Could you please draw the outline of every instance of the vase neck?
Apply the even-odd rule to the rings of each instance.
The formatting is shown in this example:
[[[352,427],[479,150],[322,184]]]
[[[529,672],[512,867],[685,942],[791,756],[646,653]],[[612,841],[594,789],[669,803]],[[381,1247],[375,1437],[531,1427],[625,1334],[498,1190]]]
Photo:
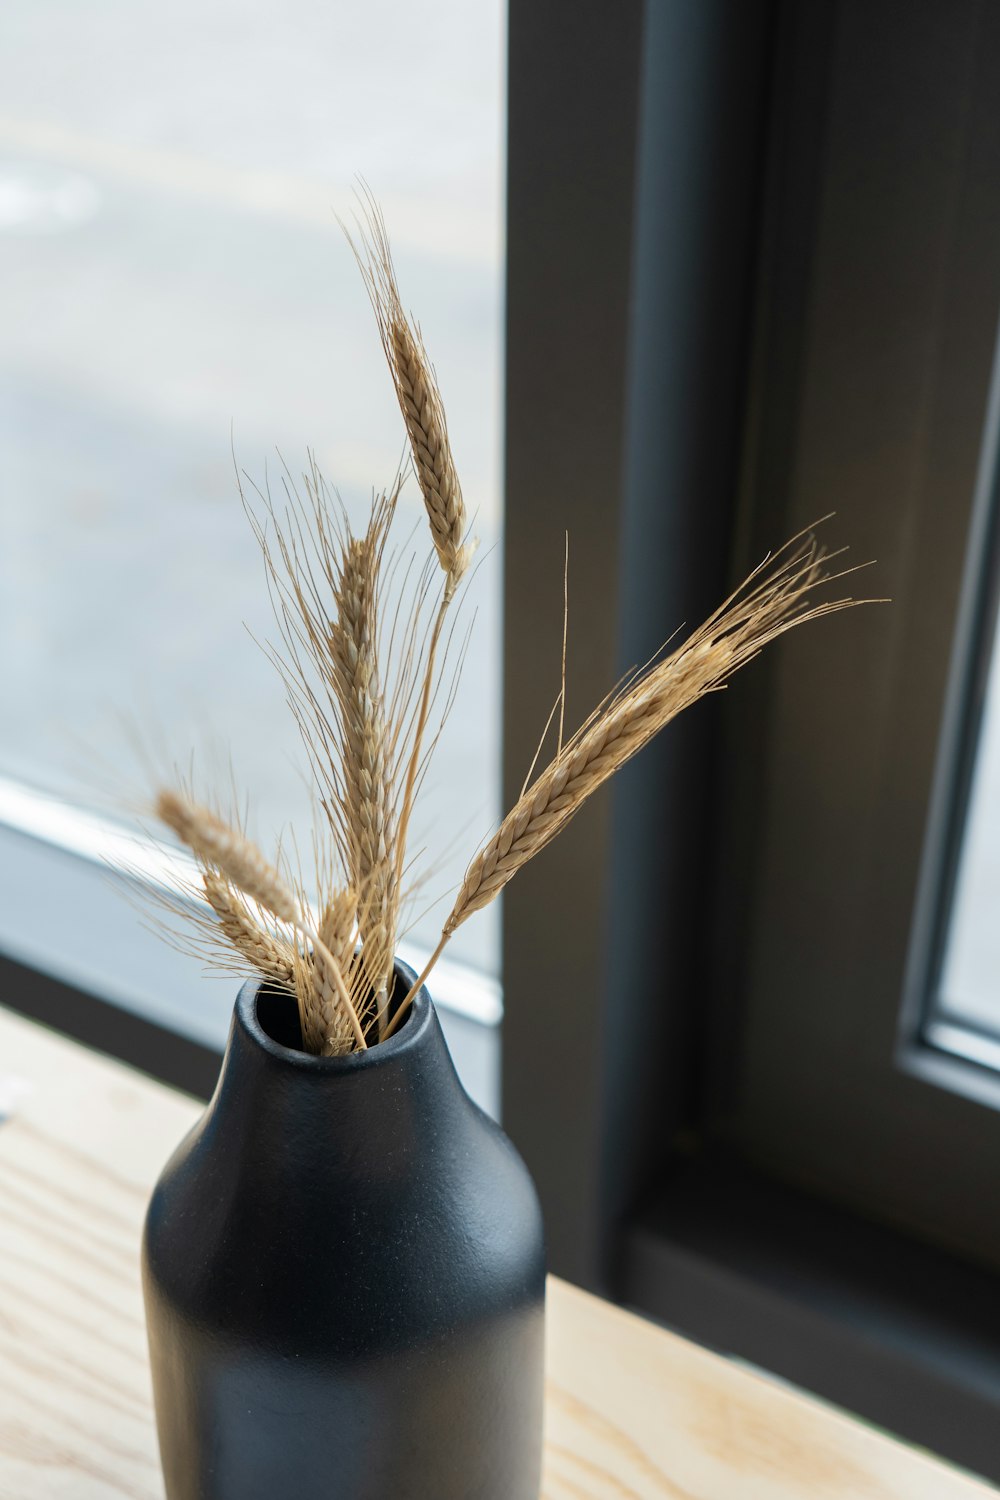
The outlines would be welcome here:
[[[342,1057],[322,1058],[284,1047],[264,1030],[258,1012],[261,985],[248,982],[238,996],[219,1082],[206,1116],[205,1127],[219,1141],[245,1155],[251,1142],[261,1148],[251,1154],[281,1163],[282,1172],[294,1171],[298,1162],[312,1176],[322,1160],[328,1175],[366,1169],[381,1159],[397,1168],[449,1129],[449,1119],[473,1107],[457,1078],[434,1008],[425,990],[417,994],[405,1021],[389,1041]]]

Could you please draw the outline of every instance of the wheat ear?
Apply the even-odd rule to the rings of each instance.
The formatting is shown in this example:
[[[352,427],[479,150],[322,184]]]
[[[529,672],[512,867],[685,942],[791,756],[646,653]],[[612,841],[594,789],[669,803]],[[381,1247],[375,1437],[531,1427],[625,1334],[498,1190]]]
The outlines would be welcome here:
[[[347,537],[335,586],[336,615],[330,628],[329,648],[334,692],[339,711],[345,753],[343,757],[344,804],[342,808],[353,887],[367,894],[360,914],[370,982],[377,998],[376,1007],[380,1016],[385,1009],[399,906],[395,834],[391,811],[390,761],[384,701],[377,664],[377,580],[383,533],[376,518],[364,538]]]
[[[220,819],[208,809],[174,791],[162,790],[156,798],[155,813],[206,865],[215,866],[241,891],[281,920],[301,926],[301,915],[298,902],[293,891],[250,839]]]
[[[346,974],[355,952],[358,904],[356,892],[349,887],[335,893],[327,902],[324,908],[319,925],[320,937]]]
[[[446,576],[445,593],[450,600],[474,555],[475,543],[466,541],[468,525],[465,505],[450,443],[444,409],[436,377],[418,329],[408,319],[401,300],[384,219],[372,196],[365,192],[360,245],[356,245],[349,232],[344,230],[366,283],[404,423],[439,562]]]
[[[155,813],[196,855],[205,865],[214,866],[243,893],[279,919],[287,922],[312,942],[319,957],[329,961],[330,976],[345,1007],[360,1048],[366,1047],[363,1031],[338,968],[291,888],[255,845],[240,831],[225,823],[208,809],[174,791],[161,790],[156,799]],[[300,1017],[304,1040],[311,1023],[300,1005]]]
[[[300,952],[295,955],[293,984],[302,1019],[303,1049],[316,1055],[341,1055],[353,1050],[355,1038],[342,998],[347,991],[346,978],[340,966],[324,947],[315,943],[308,953]]]
[[[206,870],[202,876],[205,896],[217,919],[219,928],[237,952],[245,959],[266,979],[289,990],[294,989],[294,968],[296,949],[267,931],[254,920],[243,899],[230,881],[213,870]]]
[[[597,710],[521,795],[494,835],[470,864],[434,954],[396,1012],[390,1034],[456,929],[471,915],[488,905],[527,862],[547,846],[598,788],[606,782],[678,714],[709,693],[723,687],[731,674],[758,654],[765,645],[794,626],[859,602],[849,598],[812,605],[807,602],[808,592],[825,579],[822,569],[824,555],[811,537],[802,544],[796,537],[771,561],[766,561],[678,650],[634,678]]]
[[[468,523],[464,502],[448,436],[443,404],[433,371],[419,335],[402,313],[393,314],[387,329],[391,369],[414,460],[414,466],[430,524],[433,543],[446,578],[445,595],[450,602],[473,557],[476,543],[465,540]]]
[[[308,985],[318,1002],[320,1024],[317,1031],[314,1050],[328,1056],[345,1054],[353,1049],[353,1032],[340,1000],[339,990],[329,971],[329,966],[316,951],[308,955],[300,955],[296,970],[296,982]],[[352,994],[352,1001],[360,1011],[352,980],[352,972],[355,968],[355,942],[357,903],[355,892],[348,888],[333,895],[324,908],[318,929],[325,949],[333,957],[345,985]]]

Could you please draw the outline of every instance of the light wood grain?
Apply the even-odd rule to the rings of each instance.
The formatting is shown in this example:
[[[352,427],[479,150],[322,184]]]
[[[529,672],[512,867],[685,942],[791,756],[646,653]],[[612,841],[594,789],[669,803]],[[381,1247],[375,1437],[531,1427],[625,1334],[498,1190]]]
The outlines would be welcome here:
[[[196,1103],[0,1010],[0,1103],[15,1091],[4,1085],[13,1076],[28,1086],[0,1127],[0,1500],[163,1500],[153,1427],[137,1262],[139,1234],[147,1193],[163,1162],[199,1111]],[[951,1500],[971,1500],[1000,1494],[801,1395],[553,1280],[550,1290],[546,1475],[542,1500]]]

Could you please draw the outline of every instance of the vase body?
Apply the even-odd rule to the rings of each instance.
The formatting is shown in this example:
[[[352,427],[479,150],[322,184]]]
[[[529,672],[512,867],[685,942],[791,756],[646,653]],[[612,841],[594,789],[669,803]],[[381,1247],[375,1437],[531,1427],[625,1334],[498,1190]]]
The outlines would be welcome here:
[[[422,989],[394,1038],[343,1058],[314,1058],[275,1038],[298,1042],[293,1000],[249,983],[239,993],[217,1091],[203,1116],[167,1164],[149,1205],[143,1244],[143,1281],[166,1500],[537,1500],[540,1483],[544,1323],[544,1253],[538,1200],[526,1169],[503,1133],[468,1099],[456,1075],[432,1004]]]

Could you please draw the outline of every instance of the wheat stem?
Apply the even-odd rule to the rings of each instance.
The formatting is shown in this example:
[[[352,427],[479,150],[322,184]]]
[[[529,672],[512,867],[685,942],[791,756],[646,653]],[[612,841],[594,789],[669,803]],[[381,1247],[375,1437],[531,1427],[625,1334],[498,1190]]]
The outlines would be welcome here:
[[[416,723],[414,727],[401,806],[397,822],[395,864],[395,878],[397,885],[401,882],[405,855],[407,835],[413,806],[421,758],[423,739],[429,717],[433,691],[435,660],[450,600],[446,593],[439,606],[428,645],[424,676]]]
[[[415,996],[430,974],[444,950],[452,934],[443,932],[434,951],[427,961],[423,969],[406,994],[386,1030],[385,1040],[393,1035],[409,1008]]]

